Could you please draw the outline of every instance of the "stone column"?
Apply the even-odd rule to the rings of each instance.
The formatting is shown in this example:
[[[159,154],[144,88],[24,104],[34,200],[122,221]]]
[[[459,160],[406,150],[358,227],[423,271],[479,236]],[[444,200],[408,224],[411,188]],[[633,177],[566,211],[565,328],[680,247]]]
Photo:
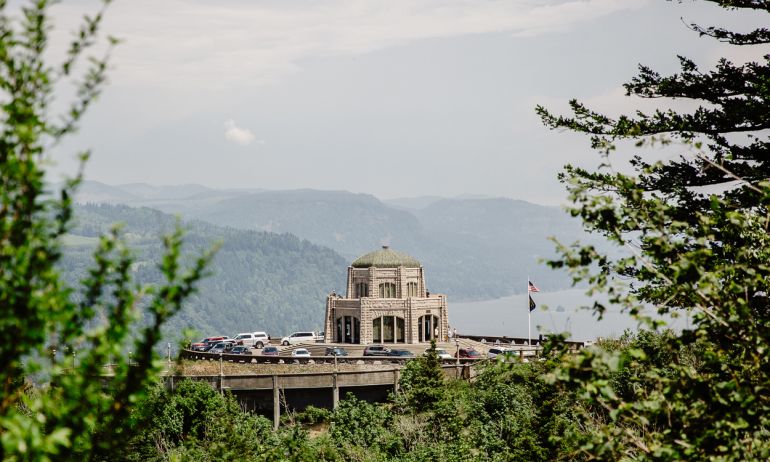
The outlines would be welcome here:
[[[333,409],[337,409],[337,408],[339,404],[339,390],[337,377],[337,373],[335,372],[334,372],[332,377],[333,381]]]
[[[447,300],[446,295],[440,295],[440,317],[441,321],[440,330],[440,340],[443,341],[447,338],[449,329],[448,315]]]
[[[324,343],[332,343],[336,337],[335,338],[335,334],[336,321],[334,318],[334,303],[335,301],[331,295],[328,295],[327,298],[326,309],[325,330],[325,334]]]
[[[370,299],[362,299],[360,307],[360,337],[359,344],[372,344],[372,329],[371,306]]]
[[[379,289],[378,287],[375,269],[373,266],[368,269],[368,274],[369,294],[371,298],[379,298]]]
[[[346,297],[347,299],[354,298],[355,295],[354,290],[353,283],[353,279],[352,275],[353,269],[352,267],[348,267],[347,276],[347,286]]]
[[[280,392],[277,375],[272,375],[272,381],[273,389],[272,387],[273,395],[273,423],[274,431],[278,429],[280,421]]]
[[[396,394],[399,390],[400,369],[399,371],[399,369],[394,369],[394,391]]]

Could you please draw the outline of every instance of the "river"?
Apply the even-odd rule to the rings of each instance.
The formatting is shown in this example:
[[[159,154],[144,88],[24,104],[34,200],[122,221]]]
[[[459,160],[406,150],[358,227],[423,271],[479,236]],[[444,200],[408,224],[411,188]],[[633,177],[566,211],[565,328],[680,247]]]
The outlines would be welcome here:
[[[592,340],[598,337],[619,337],[626,329],[637,330],[639,326],[638,322],[615,307],[610,307],[601,321],[589,310],[580,307],[592,305],[594,300],[585,295],[583,288],[560,291],[535,293],[531,295],[538,305],[531,315],[532,334],[534,339],[540,334],[569,332],[571,340],[579,341]],[[460,334],[473,335],[489,335],[527,338],[528,327],[528,305],[525,293],[492,300],[465,302],[453,302],[450,298],[448,307],[450,326],[457,329]],[[667,316],[663,318],[672,329],[679,330],[687,326],[688,319],[685,315],[674,319]]]

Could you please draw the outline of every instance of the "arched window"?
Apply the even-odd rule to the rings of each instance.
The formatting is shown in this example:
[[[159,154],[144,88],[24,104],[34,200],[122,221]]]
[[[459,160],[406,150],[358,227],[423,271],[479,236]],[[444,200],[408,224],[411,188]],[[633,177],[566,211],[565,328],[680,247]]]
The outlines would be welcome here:
[[[381,283],[379,286],[379,298],[396,298],[396,287],[395,283]]]
[[[360,343],[360,327],[358,318],[351,316],[342,316],[337,319],[336,339],[337,343]]]
[[[366,283],[357,283],[355,287],[356,292],[355,293],[355,298],[358,298],[369,297],[369,291],[368,284]]]
[[[378,343],[382,342],[382,318],[381,317],[373,319],[372,324],[373,341]]]
[[[407,296],[410,297],[418,297],[418,284],[415,282],[408,282],[407,285]]]
[[[427,342],[433,339],[440,340],[441,336],[439,321],[438,316],[428,315],[418,317],[418,342]]]

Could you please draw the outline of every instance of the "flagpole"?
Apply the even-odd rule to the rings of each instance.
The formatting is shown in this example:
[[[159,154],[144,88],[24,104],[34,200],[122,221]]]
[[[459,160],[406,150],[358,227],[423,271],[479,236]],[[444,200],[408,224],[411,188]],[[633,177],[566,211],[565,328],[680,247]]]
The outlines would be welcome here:
[[[531,332],[531,309],[529,300],[531,296],[530,293],[530,279],[528,274],[527,281],[526,294],[527,296],[525,301],[526,301],[528,317],[528,345],[531,346],[531,339],[532,341]]]

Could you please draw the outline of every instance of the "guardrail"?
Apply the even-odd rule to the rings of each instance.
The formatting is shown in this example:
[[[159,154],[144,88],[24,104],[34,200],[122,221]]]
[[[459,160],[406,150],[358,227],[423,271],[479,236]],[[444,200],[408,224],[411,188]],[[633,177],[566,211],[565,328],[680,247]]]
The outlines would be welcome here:
[[[483,343],[487,345],[516,346],[522,346],[530,344],[530,340],[526,338],[502,336],[492,336],[474,335],[458,334],[461,339],[467,339]],[[564,341],[563,343],[569,346],[569,350],[579,350],[585,346],[585,342],[571,341]],[[541,346],[545,339],[537,338],[531,338],[531,346]]]
[[[191,360],[225,361],[237,363],[268,364],[387,364],[403,364],[416,357],[380,356],[320,356],[302,357],[280,356],[246,355],[219,353],[198,352],[184,349],[180,353],[180,359]],[[474,363],[485,358],[459,358],[459,364]],[[443,364],[458,364],[458,359],[441,359]]]

